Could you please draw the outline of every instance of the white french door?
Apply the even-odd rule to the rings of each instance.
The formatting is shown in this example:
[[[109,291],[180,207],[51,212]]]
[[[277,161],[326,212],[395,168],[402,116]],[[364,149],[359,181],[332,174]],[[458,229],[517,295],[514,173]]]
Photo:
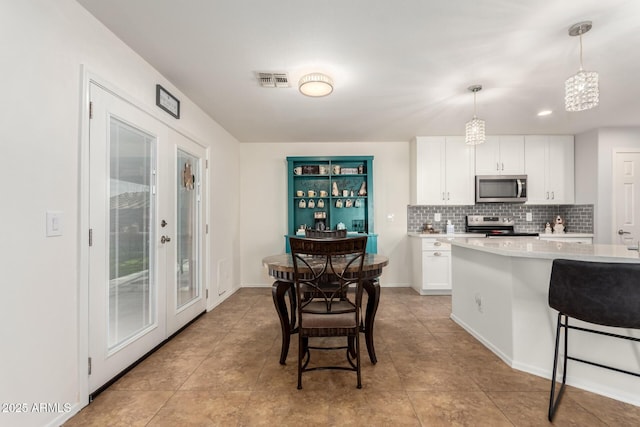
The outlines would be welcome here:
[[[90,359],[89,392],[95,391],[205,309],[205,299],[203,295],[203,264],[204,176],[203,160],[206,153],[204,149],[130,103],[92,83],[89,88],[92,111],[89,128],[89,221],[91,232],[89,256],[89,355]]]
[[[205,233],[204,226],[205,222],[204,183],[206,183],[206,152],[203,147],[175,132],[170,131],[170,152],[167,157],[170,163],[169,170],[173,180],[169,187],[167,200],[169,204],[166,210],[170,218],[166,226],[172,237],[171,243],[165,247],[167,281],[169,285],[167,289],[167,334],[171,335],[206,309],[206,296],[203,288],[204,268],[202,260],[205,259],[206,246],[202,237]]]

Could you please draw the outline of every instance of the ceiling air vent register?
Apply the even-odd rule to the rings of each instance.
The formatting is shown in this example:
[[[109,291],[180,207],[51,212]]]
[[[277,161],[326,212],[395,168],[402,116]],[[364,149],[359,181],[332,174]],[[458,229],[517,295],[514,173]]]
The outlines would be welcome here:
[[[277,72],[257,72],[256,75],[260,86],[268,88],[285,88],[290,87],[289,80],[287,73]]]

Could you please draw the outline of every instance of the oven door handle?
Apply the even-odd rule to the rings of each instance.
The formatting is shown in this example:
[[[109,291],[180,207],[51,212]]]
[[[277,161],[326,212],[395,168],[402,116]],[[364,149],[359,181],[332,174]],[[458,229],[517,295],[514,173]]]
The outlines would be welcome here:
[[[523,187],[523,183],[521,179],[517,179],[516,181],[517,185],[517,198],[521,198],[522,197]]]

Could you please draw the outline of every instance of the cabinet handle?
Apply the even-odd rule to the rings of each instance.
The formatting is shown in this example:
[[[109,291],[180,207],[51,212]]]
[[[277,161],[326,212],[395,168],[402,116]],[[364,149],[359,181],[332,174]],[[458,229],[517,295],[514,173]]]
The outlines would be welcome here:
[[[442,200],[445,200],[445,192],[443,192],[442,195]]]
[[[499,171],[500,170],[499,167],[500,169],[499,163],[498,161],[496,164],[496,170]]]
[[[553,190],[551,193],[551,198],[552,200],[555,199],[555,193]]]
[[[434,256],[441,256],[441,252],[434,252]]]
[[[501,166],[501,170],[504,171],[504,163],[502,163]]]
[[[546,199],[549,200],[549,192],[546,192]]]
[[[436,242],[435,241],[434,246],[441,246],[442,243],[440,242]]]
[[[447,192],[447,200],[450,200],[450,194],[451,193]]]

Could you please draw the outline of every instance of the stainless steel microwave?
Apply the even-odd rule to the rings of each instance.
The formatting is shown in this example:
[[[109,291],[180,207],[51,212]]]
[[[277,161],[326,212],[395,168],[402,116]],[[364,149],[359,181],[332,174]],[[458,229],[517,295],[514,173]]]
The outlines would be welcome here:
[[[509,203],[523,203],[527,201],[527,175],[476,175],[476,203],[498,202]]]

